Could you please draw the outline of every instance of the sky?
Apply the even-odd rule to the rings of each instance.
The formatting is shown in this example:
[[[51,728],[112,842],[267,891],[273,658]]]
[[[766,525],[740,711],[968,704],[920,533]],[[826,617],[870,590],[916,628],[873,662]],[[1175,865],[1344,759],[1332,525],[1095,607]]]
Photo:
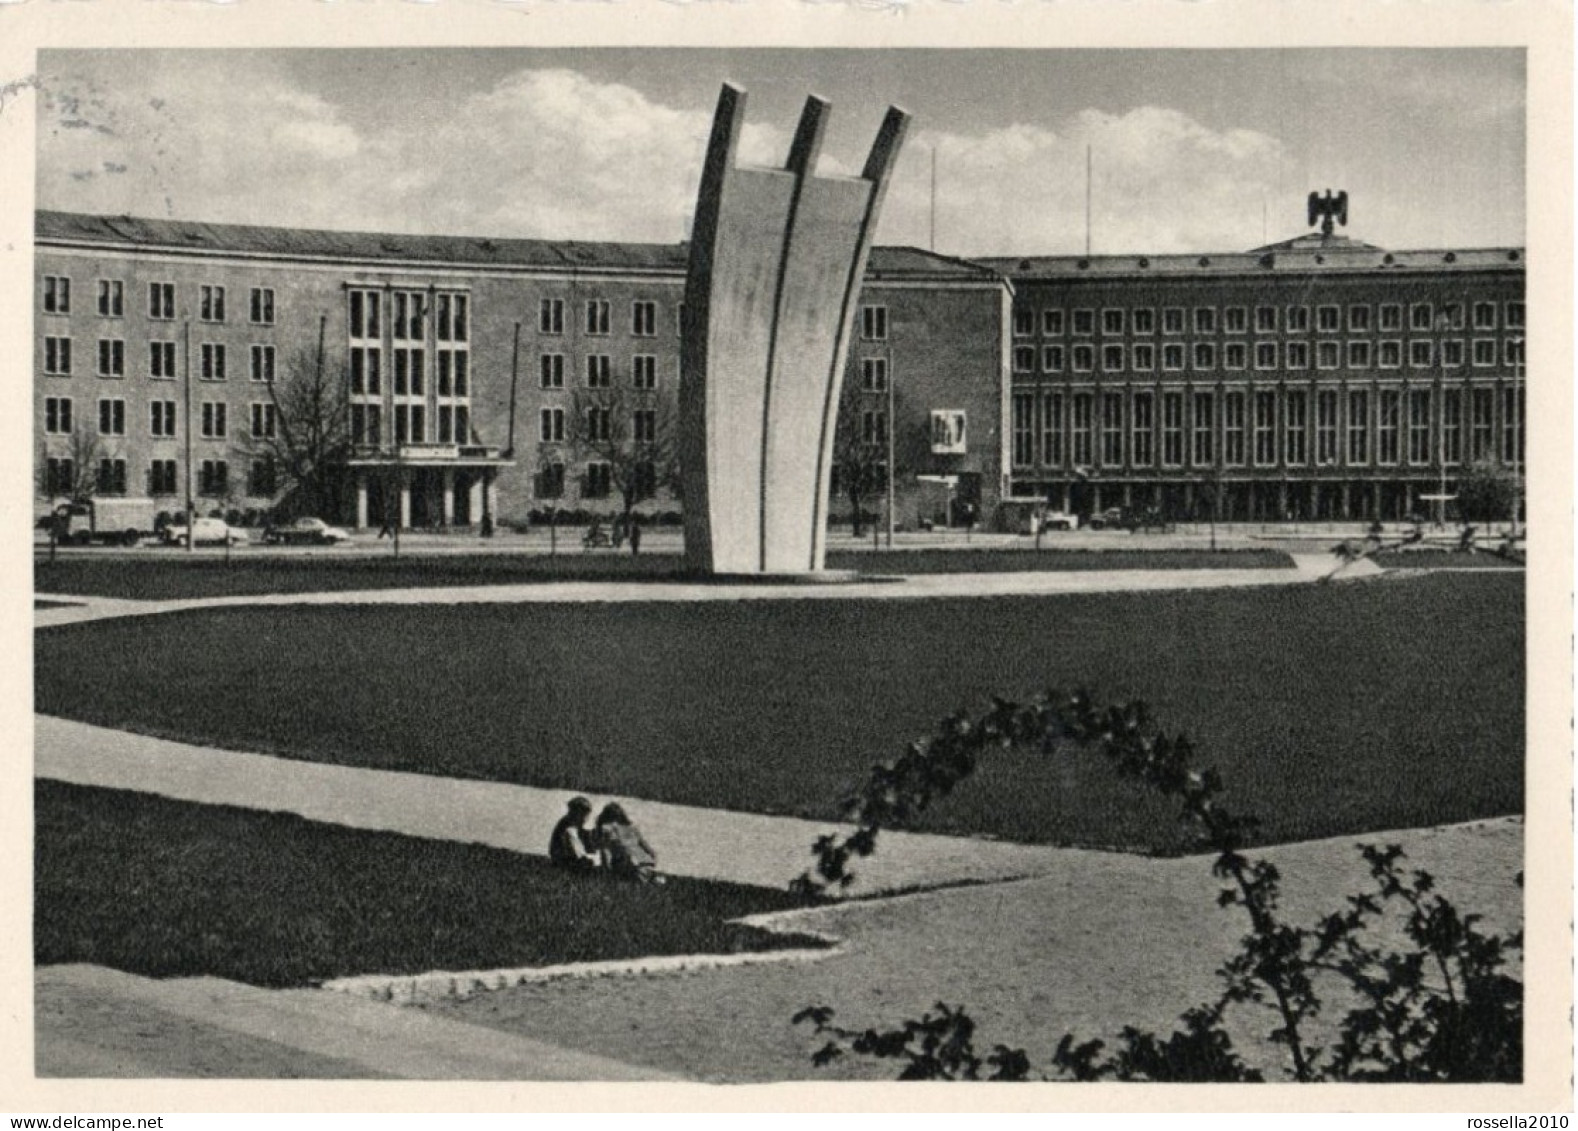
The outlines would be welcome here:
[[[1081,254],[1087,241],[1087,152],[1090,166],[1088,235],[1093,253],[1237,252],[1304,233],[1309,191],[1347,190],[1351,236],[1391,249],[1524,245],[1526,75],[1523,52],[1509,49],[1058,50],[493,49],[50,51],[39,56],[38,207],[218,222],[498,237],[676,242],[686,234],[719,85],[730,80],[749,94],[740,158],[747,164],[782,165],[805,96],[816,93],[833,103],[821,172],[858,172],[890,102],[914,115],[876,238],[962,256]]]

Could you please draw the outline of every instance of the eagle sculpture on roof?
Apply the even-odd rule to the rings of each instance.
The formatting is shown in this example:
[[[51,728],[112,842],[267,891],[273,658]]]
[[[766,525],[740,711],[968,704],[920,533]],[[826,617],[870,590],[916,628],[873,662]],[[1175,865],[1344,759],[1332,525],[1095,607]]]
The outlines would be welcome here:
[[[1324,196],[1312,191],[1308,198],[1308,222],[1312,227],[1319,218],[1322,222],[1322,234],[1328,236],[1332,235],[1334,221],[1343,226],[1348,225],[1348,195],[1346,191],[1340,191],[1334,198],[1331,190],[1327,189]]]

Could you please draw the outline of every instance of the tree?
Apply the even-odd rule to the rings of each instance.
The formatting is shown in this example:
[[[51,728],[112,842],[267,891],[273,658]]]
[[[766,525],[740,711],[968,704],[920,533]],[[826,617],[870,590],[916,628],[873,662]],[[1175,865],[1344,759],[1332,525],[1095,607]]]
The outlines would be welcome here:
[[[105,452],[97,435],[85,428],[75,428],[69,435],[63,453],[52,452],[46,442],[37,472],[39,494],[48,499],[63,498],[70,503],[89,504],[98,492],[99,463]]]
[[[896,427],[895,421],[903,418],[903,399],[895,392],[890,396],[887,390],[867,390],[858,381],[845,377],[838,405],[833,448],[834,478],[832,494],[844,496],[852,509],[853,535],[860,537],[865,506],[884,496],[887,490],[889,447],[888,430]],[[893,434],[893,457],[898,475],[913,466],[916,436],[900,429]]]
[[[674,407],[654,391],[600,388],[575,391],[569,424],[571,453],[578,462],[607,465],[609,488],[620,496],[626,530],[636,503],[655,496],[660,489],[678,490],[677,422]]]
[[[352,445],[349,402],[345,374],[336,368],[332,373],[325,367],[320,345],[318,353],[303,349],[290,357],[280,378],[266,383],[273,420],[254,432],[249,420],[242,431],[241,450],[252,460],[268,460],[274,472],[273,496],[285,509],[325,517],[338,517]]]
[[[1495,459],[1481,459],[1468,466],[1457,480],[1457,499],[1460,513],[1465,522],[1504,521],[1512,517],[1517,500],[1517,479],[1513,470]]]

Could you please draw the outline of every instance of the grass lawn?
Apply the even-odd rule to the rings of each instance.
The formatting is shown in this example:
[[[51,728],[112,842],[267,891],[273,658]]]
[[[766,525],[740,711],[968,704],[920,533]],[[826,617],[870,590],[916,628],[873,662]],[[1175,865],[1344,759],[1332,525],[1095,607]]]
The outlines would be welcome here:
[[[1261,816],[1267,842],[1431,824],[1523,811],[1524,577],[1473,572],[1329,586],[1019,598],[663,604],[293,608],[211,610],[58,628],[35,633],[37,710],[120,728],[306,759],[826,818],[873,761],[894,756],[953,709],[983,710],[994,693],[1014,697],[1084,685],[1102,699],[1145,698],[1164,727],[1193,737],[1200,760],[1224,774],[1233,807]],[[1178,845],[1171,812],[1085,755],[1012,753],[985,761],[974,780],[925,817],[924,827],[1031,841],[1170,850]]]
[[[1383,568],[1390,569],[1498,569],[1503,570],[1524,568],[1524,563],[1520,560],[1506,558],[1491,552],[1463,553],[1446,550],[1411,550],[1402,552],[1389,552],[1373,555],[1371,559]]]
[[[36,592],[133,599],[162,600],[257,594],[579,581],[642,581],[697,580],[684,574],[682,557],[674,554],[645,554],[638,558],[626,554],[570,552],[553,557],[535,553],[507,554],[322,557],[236,554],[228,565],[223,558],[208,555],[189,560],[176,552],[151,549],[133,553],[85,553],[34,562]],[[1040,570],[1093,570],[1291,567],[1288,556],[1273,550],[1207,551],[1166,550],[1054,551],[980,549],[951,551],[837,552],[828,555],[829,569],[893,573],[989,572]]]
[[[291,815],[194,804],[145,794],[36,781],[35,960],[39,965],[86,962],[153,977],[212,975],[268,987],[300,986],[349,975],[503,968],[667,954],[722,953],[816,944],[810,939],[777,935],[724,920],[794,905],[788,894],[672,876],[661,888],[562,873],[539,859],[490,848],[323,825]]]

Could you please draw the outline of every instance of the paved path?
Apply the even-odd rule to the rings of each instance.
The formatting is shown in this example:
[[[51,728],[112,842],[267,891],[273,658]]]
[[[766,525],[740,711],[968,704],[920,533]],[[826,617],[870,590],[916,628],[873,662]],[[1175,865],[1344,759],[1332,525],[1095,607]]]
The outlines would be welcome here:
[[[120,617],[152,615],[195,609],[289,605],[534,603],[704,602],[708,601],[921,599],[951,597],[1052,596],[1065,594],[1237,588],[1311,583],[1332,575],[1337,566],[1330,554],[1292,556],[1293,568],[1019,572],[918,575],[845,584],[814,583],[708,584],[682,582],[591,581],[259,595],[155,601],[144,601],[61,594],[39,594],[40,599],[70,604],[35,610],[34,626],[40,628]],[[1371,561],[1363,560],[1342,568],[1338,576],[1346,580],[1374,576],[1384,572]]]

